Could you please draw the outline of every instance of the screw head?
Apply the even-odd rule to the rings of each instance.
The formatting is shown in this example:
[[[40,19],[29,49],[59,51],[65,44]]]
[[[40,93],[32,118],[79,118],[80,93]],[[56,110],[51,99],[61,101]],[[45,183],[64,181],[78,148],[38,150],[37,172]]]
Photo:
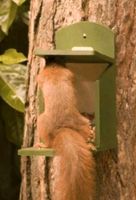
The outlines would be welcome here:
[[[87,37],[86,33],[83,33],[83,38],[86,39]]]

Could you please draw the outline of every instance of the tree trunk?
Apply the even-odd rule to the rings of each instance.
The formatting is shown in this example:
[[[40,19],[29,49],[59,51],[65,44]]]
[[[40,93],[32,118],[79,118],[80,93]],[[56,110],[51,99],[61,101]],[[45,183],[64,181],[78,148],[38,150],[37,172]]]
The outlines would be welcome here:
[[[112,150],[98,153],[96,156],[97,174],[97,200],[136,200],[136,118],[136,73],[135,69],[136,61],[136,39],[135,35],[136,31],[136,0],[127,1],[129,0],[79,0],[31,0],[30,13],[29,38],[29,52],[28,75],[28,86],[27,95],[25,124],[24,147],[32,146],[37,139],[36,130],[37,107],[36,104],[37,85],[35,78],[40,67],[44,65],[44,59],[36,57],[33,52],[37,48],[50,49],[54,47],[54,37],[55,31],[64,26],[83,20],[88,20],[109,26],[116,33],[116,47],[117,83],[117,93],[116,97],[117,103],[117,130],[118,146],[117,151]],[[48,200],[48,192],[46,174],[47,172],[45,159],[42,157],[22,158],[22,183],[20,195],[20,200]]]

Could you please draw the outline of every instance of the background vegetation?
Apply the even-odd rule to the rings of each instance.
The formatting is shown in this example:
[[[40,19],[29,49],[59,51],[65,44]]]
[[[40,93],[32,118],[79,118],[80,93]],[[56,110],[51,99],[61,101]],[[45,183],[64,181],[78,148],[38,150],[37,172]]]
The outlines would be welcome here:
[[[22,142],[24,122],[24,108],[25,86],[26,64],[28,48],[28,41],[27,37],[28,33],[28,17],[29,1],[23,0],[1,0],[0,3],[0,200],[17,200],[19,195],[21,177],[20,172],[20,160],[17,154],[17,149],[21,147]]]

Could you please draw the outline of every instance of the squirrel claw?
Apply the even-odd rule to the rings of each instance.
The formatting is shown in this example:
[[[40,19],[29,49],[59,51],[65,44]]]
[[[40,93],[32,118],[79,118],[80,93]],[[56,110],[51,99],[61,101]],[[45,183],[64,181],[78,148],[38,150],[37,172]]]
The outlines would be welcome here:
[[[39,148],[47,148],[47,147],[44,143],[40,142],[38,144],[37,142],[34,146],[34,147]]]

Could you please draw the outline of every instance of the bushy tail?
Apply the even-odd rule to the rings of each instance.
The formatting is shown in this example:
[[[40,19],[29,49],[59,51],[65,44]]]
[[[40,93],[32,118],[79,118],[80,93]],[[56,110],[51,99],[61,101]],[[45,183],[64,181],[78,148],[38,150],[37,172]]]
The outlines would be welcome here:
[[[95,188],[94,187],[95,183],[94,179],[95,175],[95,166],[92,154],[89,150],[88,146],[84,140],[82,136],[79,135],[76,131],[69,129],[63,129],[58,133],[54,141],[53,148],[57,149],[56,150],[56,154],[52,161],[51,166],[50,177],[51,175],[51,199],[54,200],[92,200],[93,198]]]

